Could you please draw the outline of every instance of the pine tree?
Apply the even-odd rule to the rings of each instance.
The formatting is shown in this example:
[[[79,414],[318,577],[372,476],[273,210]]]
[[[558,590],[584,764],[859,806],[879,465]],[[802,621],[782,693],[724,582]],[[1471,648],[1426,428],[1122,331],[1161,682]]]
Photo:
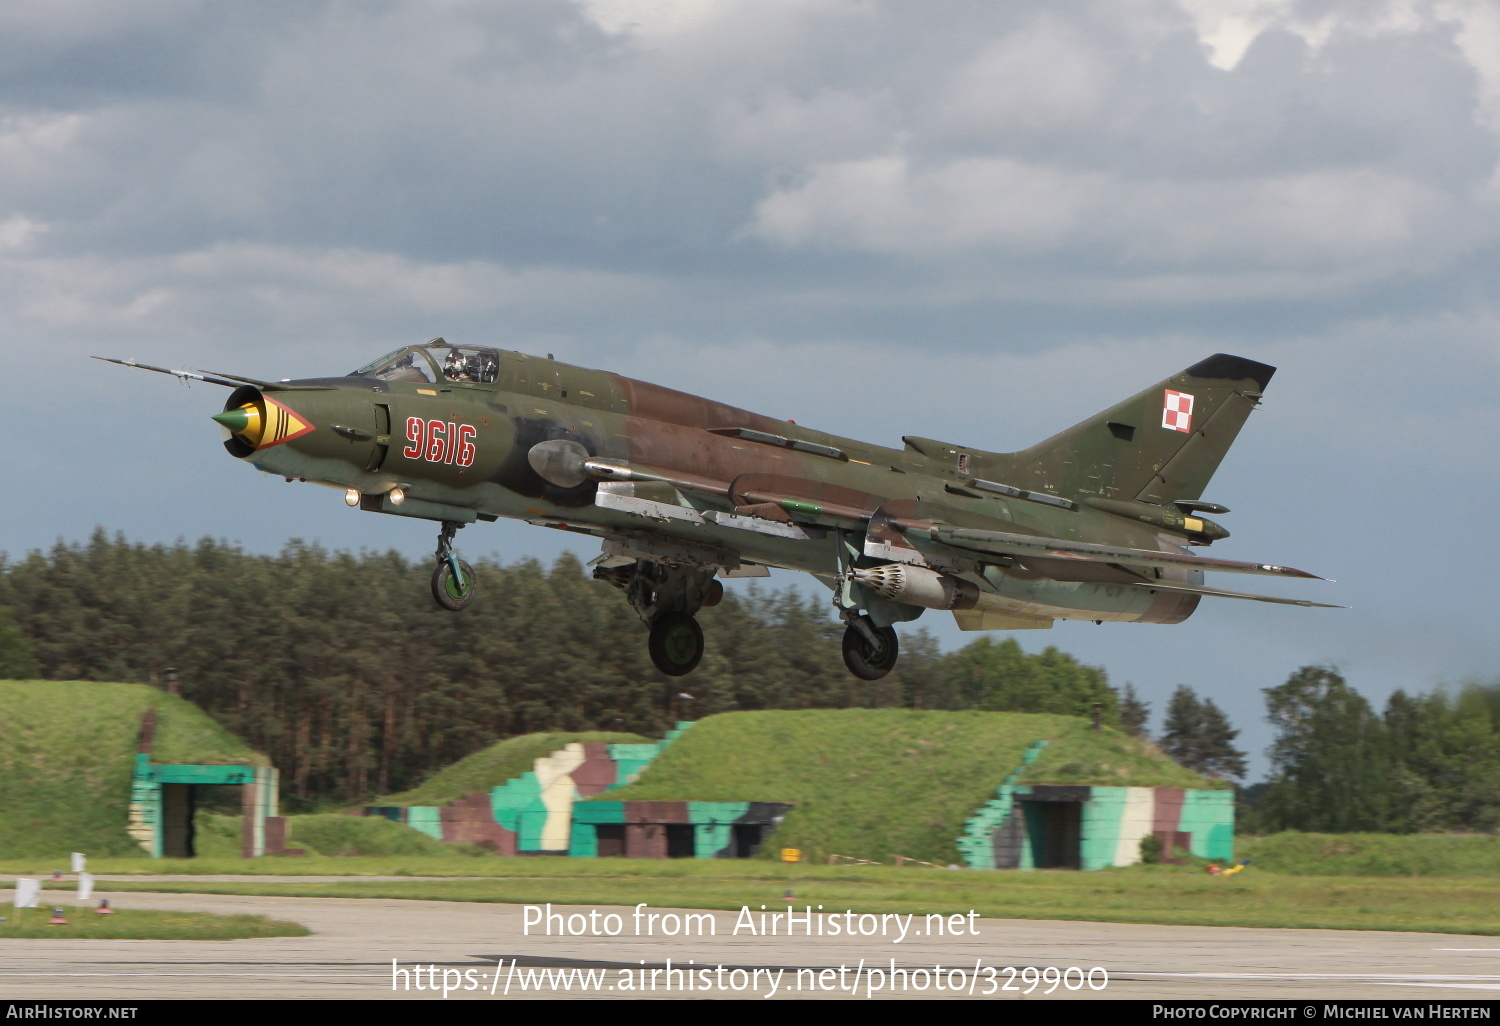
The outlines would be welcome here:
[[[1150,705],[1140,699],[1132,684],[1127,683],[1120,699],[1119,716],[1121,730],[1132,736],[1143,738],[1147,737],[1147,727],[1150,716]]]
[[[1279,732],[1270,750],[1272,769],[1269,785],[1257,811],[1264,828],[1330,832],[1382,831],[1393,824],[1391,804],[1396,767],[1392,766],[1388,733],[1362,696],[1352,690],[1334,668],[1310,666],[1298,670],[1281,686],[1266,689],[1268,720]]]
[[[10,612],[6,607],[0,606],[0,679],[28,679],[36,677],[36,669],[29,643],[16,625]]]
[[[1192,688],[1182,685],[1175,690],[1168,706],[1160,743],[1164,752],[1180,764],[1205,775],[1220,779],[1239,778],[1246,772],[1244,753],[1231,745],[1240,732],[1231,728],[1226,716],[1210,698],[1200,700]]]

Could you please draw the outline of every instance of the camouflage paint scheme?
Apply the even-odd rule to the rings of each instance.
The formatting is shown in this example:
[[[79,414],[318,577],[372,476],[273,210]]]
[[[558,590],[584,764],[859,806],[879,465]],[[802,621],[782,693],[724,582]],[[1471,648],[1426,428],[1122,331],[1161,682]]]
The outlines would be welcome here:
[[[520,353],[434,342],[396,353],[349,376],[273,382],[212,373],[168,372],[234,387],[221,423],[262,418],[238,435],[225,426],[227,450],[266,473],[346,489],[363,509],[457,524],[512,518],[604,539],[603,568],[639,561],[737,575],[761,575],[770,566],[809,572],[828,584],[846,621],[862,613],[877,627],[915,618],[926,608],[951,608],[964,629],[1048,628],[1055,619],[1176,623],[1190,616],[1203,594],[1317,605],[1206,588],[1203,570],[1313,577],[1291,568],[1208,559],[1189,552],[1229,535],[1202,513],[1228,511],[1200,500],[1209,480],[1263,392],[1275,368],[1222,353],[1207,359],[1028,449],[1006,454],[909,435],[899,450],[845,438],[619,375]],[[445,376],[443,356],[460,351],[487,371]]]

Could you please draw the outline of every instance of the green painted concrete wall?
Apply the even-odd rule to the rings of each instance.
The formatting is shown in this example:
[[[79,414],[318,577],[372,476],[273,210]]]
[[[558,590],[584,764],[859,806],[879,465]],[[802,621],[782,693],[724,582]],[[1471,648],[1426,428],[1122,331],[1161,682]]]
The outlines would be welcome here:
[[[1129,789],[1122,787],[1091,787],[1089,800],[1083,806],[1080,854],[1080,870],[1095,870],[1115,866],[1121,825]]]
[[[407,811],[406,825],[419,831],[437,840],[442,841],[441,815],[440,808],[435,806],[410,806]]]
[[[1191,833],[1191,853],[1202,858],[1229,860],[1233,858],[1233,822],[1234,814],[1233,791],[1187,790],[1184,795],[1179,830]]]

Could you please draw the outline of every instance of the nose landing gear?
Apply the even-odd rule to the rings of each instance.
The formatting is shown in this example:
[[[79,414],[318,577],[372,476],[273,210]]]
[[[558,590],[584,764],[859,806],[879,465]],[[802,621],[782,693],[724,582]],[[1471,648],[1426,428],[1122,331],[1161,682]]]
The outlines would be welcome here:
[[[476,578],[472,567],[458,557],[452,543],[457,531],[465,525],[457,522],[443,521],[436,553],[437,565],[431,577],[431,588],[434,599],[440,607],[450,611],[460,611],[472,603],[476,593]]]

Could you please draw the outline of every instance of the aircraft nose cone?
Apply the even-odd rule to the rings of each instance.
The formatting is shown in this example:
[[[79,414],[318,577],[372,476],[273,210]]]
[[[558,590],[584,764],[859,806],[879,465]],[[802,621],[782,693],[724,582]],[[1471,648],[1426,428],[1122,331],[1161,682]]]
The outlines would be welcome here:
[[[252,447],[259,447],[265,439],[263,437],[266,419],[260,405],[255,402],[249,402],[235,408],[229,409],[210,417],[228,431],[230,436],[241,440]]]
[[[243,433],[249,425],[250,418],[248,410],[241,408],[236,408],[212,416],[211,419],[222,425],[233,433]]]

